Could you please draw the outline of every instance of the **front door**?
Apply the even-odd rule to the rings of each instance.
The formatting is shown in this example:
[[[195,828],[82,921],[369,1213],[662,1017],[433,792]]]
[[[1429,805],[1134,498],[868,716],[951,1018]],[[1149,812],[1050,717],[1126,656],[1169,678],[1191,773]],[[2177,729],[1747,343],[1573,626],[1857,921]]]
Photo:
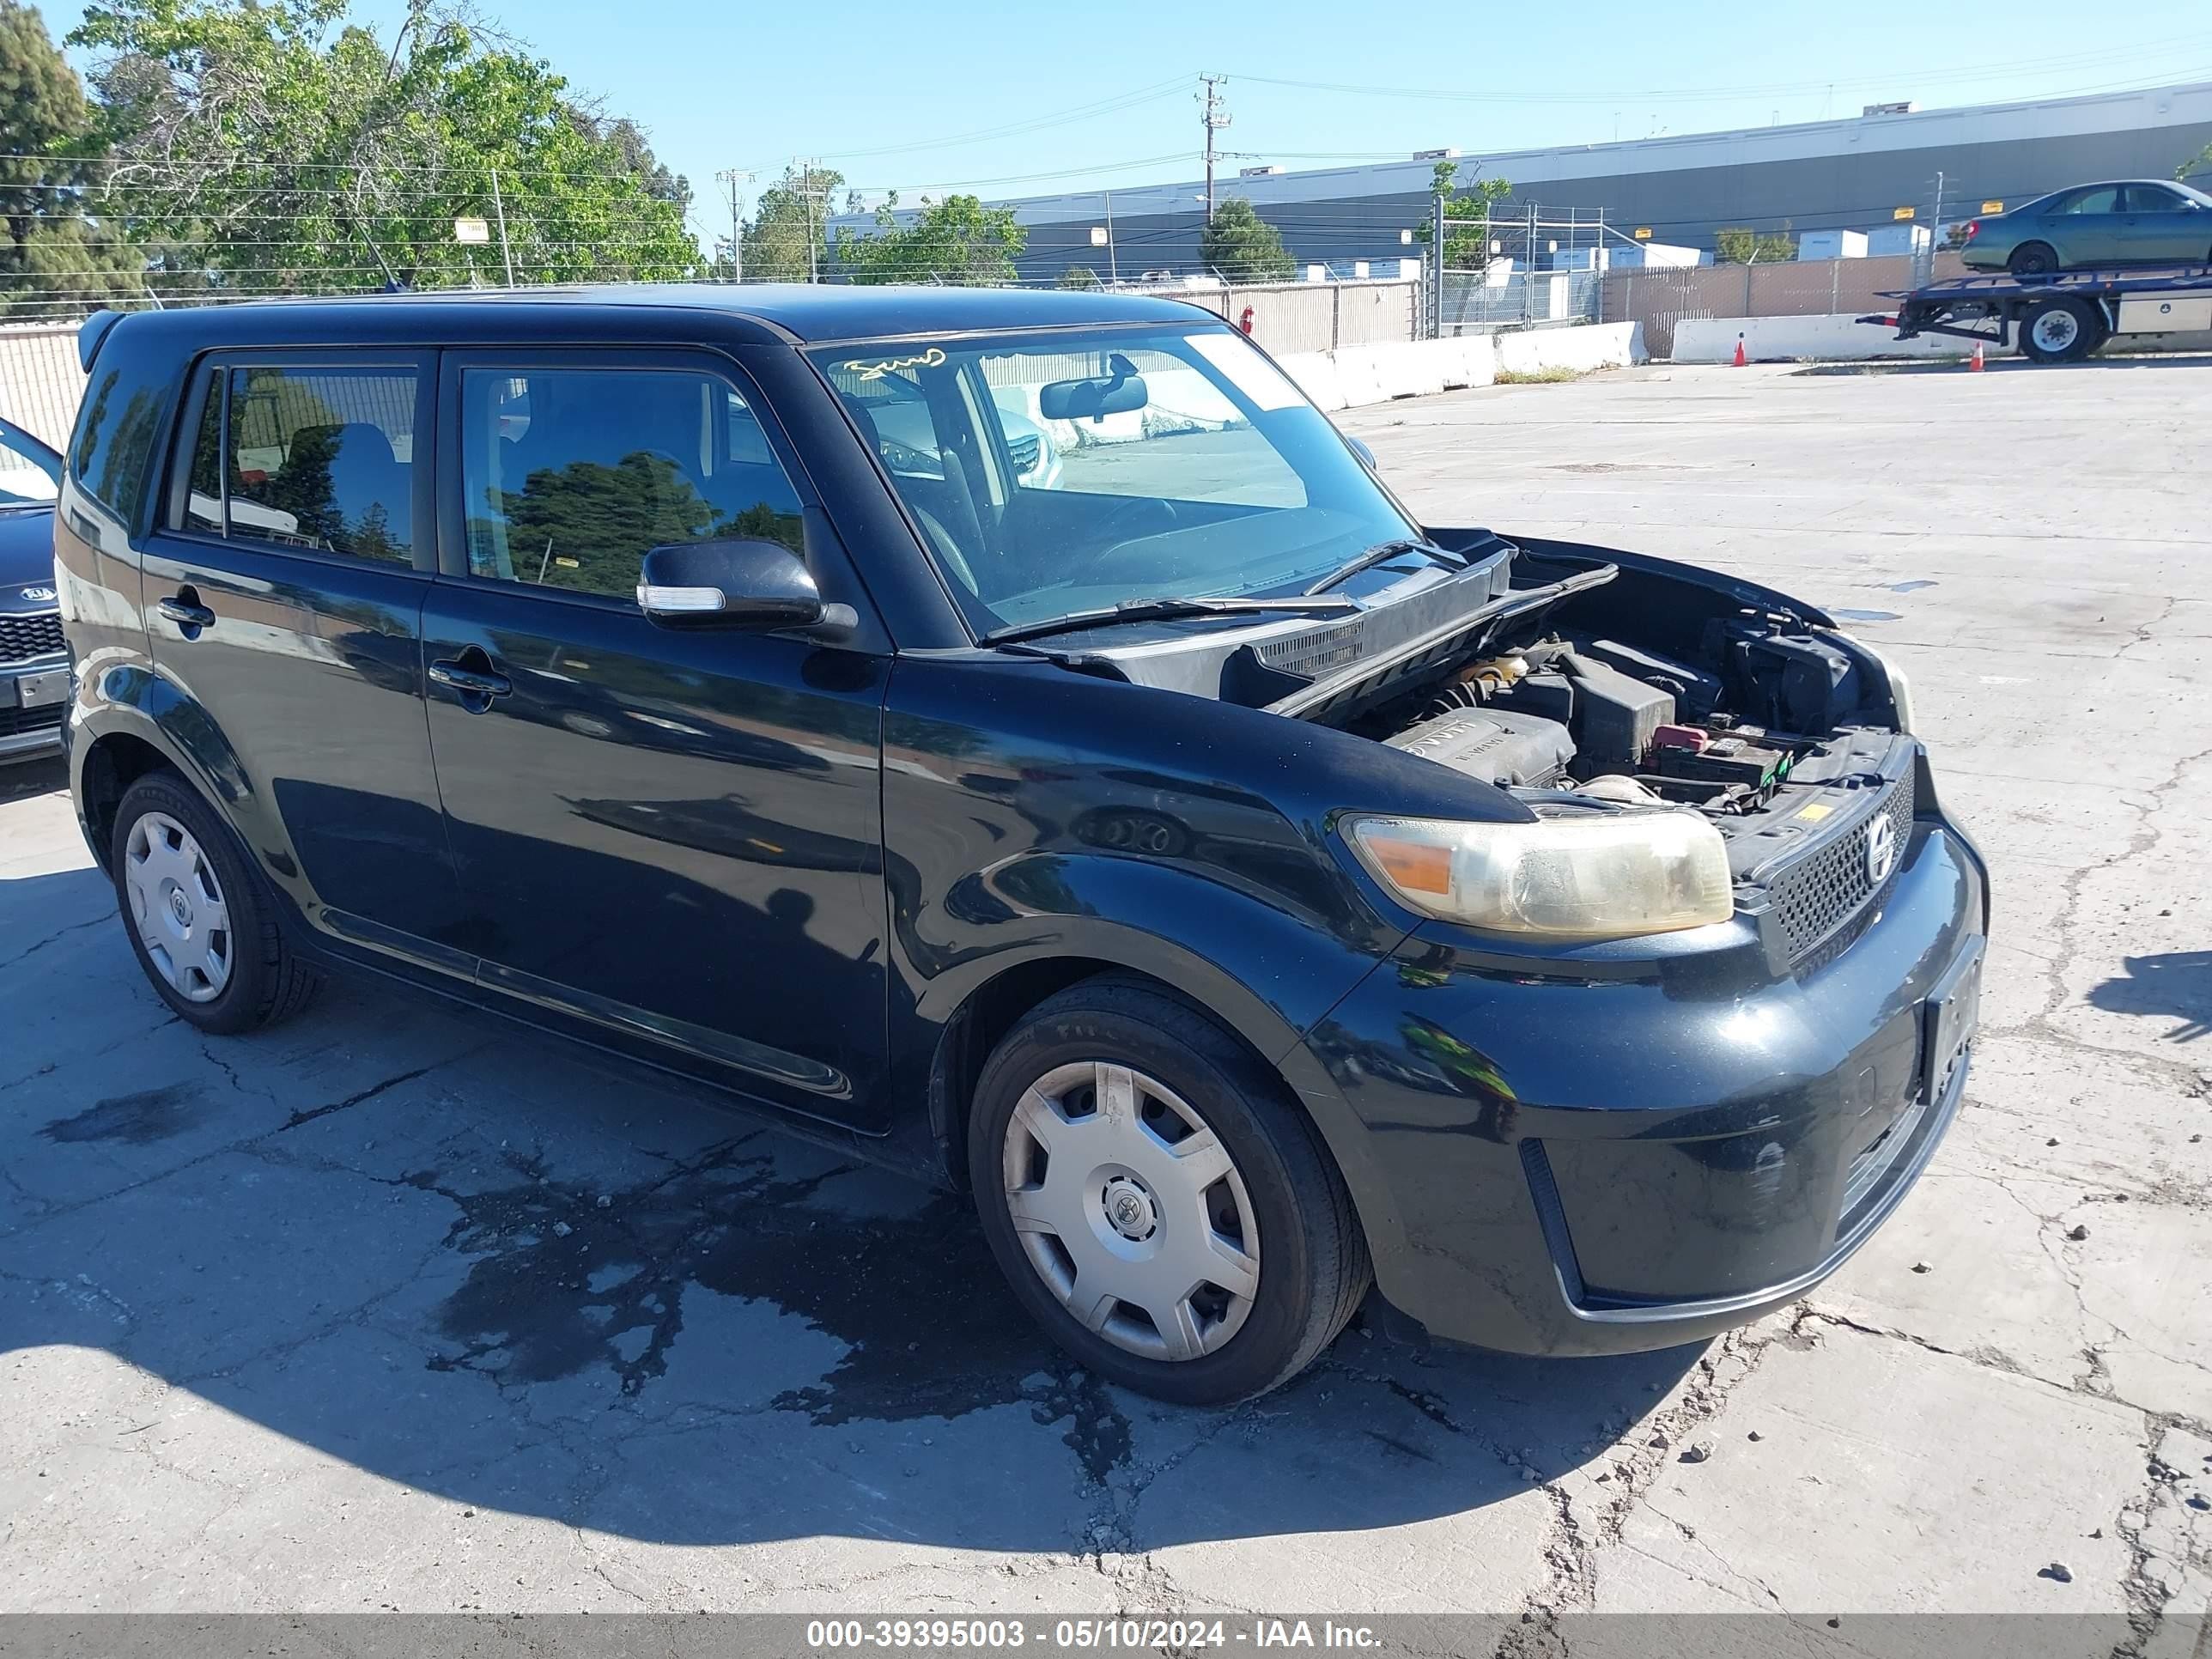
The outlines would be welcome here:
[[[2196,208],[2179,191],[2158,183],[2127,185],[2127,240],[2130,262],[2148,264],[2204,263],[2212,258],[2212,213]]]
[[[427,449],[434,385],[424,357],[359,351],[241,353],[204,360],[196,368],[162,513],[143,552],[147,634],[157,670],[179,690],[161,717],[179,746],[195,757],[264,866],[297,902],[311,924],[351,941],[469,971],[456,946],[464,917],[447,850],[426,727],[418,620],[434,567]]]
[[[635,602],[642,556],[652,546],[729,535],[780,538],[806,554],[827,596],[866,606],[782,438],[733,364],[703,354],[447,352],[441,386],[443,568],[424,615],[430,732],[447,822],[485,982],[681,1065],[702,1056],[750,1094],[862,1129],[881,1127],[885,1010],[879,724],[890,659],[872,622],[843,644],[794,635],[667,630],[646,619]]]

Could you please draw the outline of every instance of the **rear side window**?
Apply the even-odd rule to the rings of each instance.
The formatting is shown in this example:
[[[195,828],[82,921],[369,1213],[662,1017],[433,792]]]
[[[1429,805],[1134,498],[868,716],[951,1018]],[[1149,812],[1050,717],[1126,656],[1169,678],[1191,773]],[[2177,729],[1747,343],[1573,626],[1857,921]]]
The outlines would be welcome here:
[[[2083,191],[2062,204],[2058,210],[2068,215],[2108,215],[2118,211],[2118,186],[2101,186]]]
[[[730,383],[711,374],[684,370],[521,367],[465,369],[459,377],[465,519],[471,571],[474,576],[633,599],[644,554],[655,546],[726,538],[771,538],[803,551],[801,501],[749,404]]]
[[[412,562],[412,482],[418,376],[405,368],[232,368],[210,370],[190,465],[189,486],[180,508],[179,527],[385,562]]]

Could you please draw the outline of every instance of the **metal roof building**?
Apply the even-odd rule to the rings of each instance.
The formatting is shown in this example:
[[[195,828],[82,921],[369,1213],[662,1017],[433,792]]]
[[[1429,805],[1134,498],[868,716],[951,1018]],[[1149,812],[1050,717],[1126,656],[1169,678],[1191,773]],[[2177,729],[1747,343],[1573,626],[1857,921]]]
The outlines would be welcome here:
[[[2212,82],[1950,109],[1914,110],[1706,134],[1507,152],[1465,151],[1459,159],[1462,183],[1476,176],[1510,179],[1516,203],[1540,203],[1547,213],[1598,214],[1625,235],[1645,228],[1655,241],[1711,248],[1722,228],[1781,231],[1871,229],[1893,223],[1909,207],[1917,223],[1934,225],[1937,173],[1943,174],[1943,222],[1973,216],[1987,201],[2016,204],[2070,183],[2102,178],[2167,176],[2212,142]],[[1218,196],[1246,198],[1279,232],[1299,264],[1392,259],[1412,252],[1401,234],[1427,222],[1432,161],[1408,161],[1219,179]],[[1182,183],[996,200],[1014,208],[1030,238],[1020,264],[1024,279],[1050,281],[1074,264],[1130,277],[1150,269],[1198,270],[1203,185]],[[829,226],[866,235],[874,227],[871,214],[833,216]],[[1091,231],[1111,222],[1112,246],[1094,246]]]

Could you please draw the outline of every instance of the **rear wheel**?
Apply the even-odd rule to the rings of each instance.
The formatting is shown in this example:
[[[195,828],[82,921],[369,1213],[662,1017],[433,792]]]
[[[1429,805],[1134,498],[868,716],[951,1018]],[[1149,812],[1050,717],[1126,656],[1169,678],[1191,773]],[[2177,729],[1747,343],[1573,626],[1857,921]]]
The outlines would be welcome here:
[[[2074,362],[2087,356],[2102,340],[2102,322],[2094,307],[2083,300],[2069,296],[2041,301],[2025,315],[2020,325],[2019,338],[2021,351],[2033,362],[2046,363]]]
[[[2059,269],[2056,252],[2045,243],[2030,241],[2014,249],[2008,262],[2008,269],[2014,276],[2032,276],[2054,273]]]
[[[252,871],[222,821],[174,774],[155,772],[139,779],[125,793],[117,810],[110,858],[120,909],[142,967],[156,992],[185,1020],[210,1033],[233,1034],[290,1016],[311,1000],[317,977],[280,935],[270,892]]]
[[[1088,981],[1050,999],[1007,1036],[982,1070],[970,1119],[969,1169],[984,1232],[1018,1298],[1061,1347],[1100,1376],[1158,1397],[1189,1406],[1225,1404],[1264,1393],[1302,1370],[1343,1328],[1372,1279],[1365,1243],[1342,1182],[1312,1125],[1275,1076],[1199,1011],[1150,987],[1109,980]]]

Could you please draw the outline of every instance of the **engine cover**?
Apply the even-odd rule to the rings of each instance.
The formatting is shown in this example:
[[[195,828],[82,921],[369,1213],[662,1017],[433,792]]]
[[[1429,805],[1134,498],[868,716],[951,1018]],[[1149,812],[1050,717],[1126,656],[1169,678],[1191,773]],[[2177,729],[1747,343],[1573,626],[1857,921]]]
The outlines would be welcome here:
[[[1576,749],[1567,727],[1559,722],[1533,715],[1488,708],[1467,708],[1439,713],[1386,738],[1388,744],[1488,782],[1504,785],[1545,787],[1561,779]]]

